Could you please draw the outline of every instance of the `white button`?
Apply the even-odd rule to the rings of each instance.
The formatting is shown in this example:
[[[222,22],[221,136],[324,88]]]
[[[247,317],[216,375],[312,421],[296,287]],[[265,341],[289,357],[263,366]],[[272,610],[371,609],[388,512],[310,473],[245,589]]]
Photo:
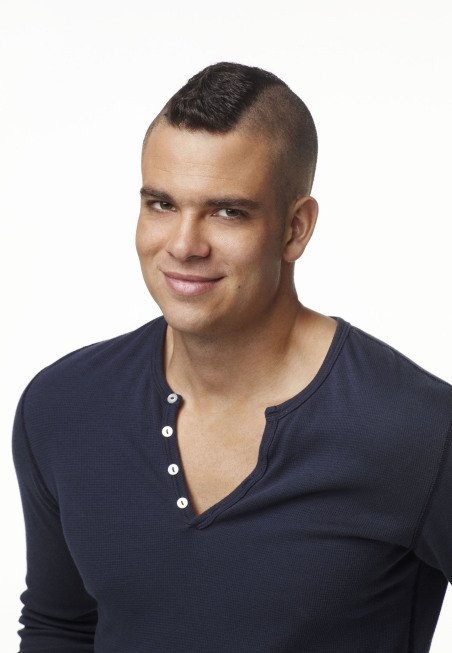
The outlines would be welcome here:
[[[178,397],[178,395],[174,393],[172,393],[168,395],[167,399],[168,403],[174,403],[177,401]]]
[[[171,426],[167,425],[168,426],[164,426],[162,430],[162,434],[166,437],[170,437],[173,433],[173,430]]]
[[[180,497],[177,501],[177,505],[179,508],[183,508],[187,507],[188,503],[187,499],[184,497]]]
[[[170,464],[168,468],[168,472],[172,475],[174,475],[178,473],[179,469],[177,464]]]

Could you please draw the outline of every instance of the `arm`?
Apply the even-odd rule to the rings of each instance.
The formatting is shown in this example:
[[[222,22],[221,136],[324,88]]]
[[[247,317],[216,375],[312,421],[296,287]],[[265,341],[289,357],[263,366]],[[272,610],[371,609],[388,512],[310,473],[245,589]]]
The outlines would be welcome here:
[[[20,398],[14,419],[12,445],[13,457],[22,503],[25,524],[27,559],[26,589],[20,597],[24,605],[19,621],[24,627],[18,631],[21,639],[20,651],[35,653],[93,653],[97,614],[95,599],[87,593],[67,546],[60,522],[58,505],[46,486],[39,470],[31,449],[24,420],[25,398],[28,386]]]
[[[430,492],[429,498],[422,514],[412,547],[416,556],[432,567],[440,570],[445,578],[452,584],[452,424],[450,424],[446,438],[437,475]]]

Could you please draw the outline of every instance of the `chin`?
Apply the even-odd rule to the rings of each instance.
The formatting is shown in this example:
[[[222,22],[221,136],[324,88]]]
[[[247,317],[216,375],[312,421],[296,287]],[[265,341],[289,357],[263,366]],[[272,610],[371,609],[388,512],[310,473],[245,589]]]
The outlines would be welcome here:
[[[173,330],[188,333],[211,333],[213,328],[217,321],[212,316],[211,312],[197,310],[192,306],[188,306],[170,307],[160,304],[160,308],[165,319],[169,325]]]

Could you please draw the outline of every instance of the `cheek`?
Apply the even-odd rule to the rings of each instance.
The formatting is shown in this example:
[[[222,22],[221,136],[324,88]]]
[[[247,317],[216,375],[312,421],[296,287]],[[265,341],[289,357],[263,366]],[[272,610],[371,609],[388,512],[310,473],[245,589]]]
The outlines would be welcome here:
[[[135,246],[138,253],[140,256],[143,252],[145,243],[145,232],[143,224],[141,217],[139,217],[136,228],[135,235]]]
[[[253,288],[263,287],[269,289],[278,284],[281,267],[281,261],[278,250],[273,246],[265,246],[261,243],[259,246],[243,248],[239,248],[236,243],[235,249],[231,250],[229,255],[226,260],[233,272],[234,276],[237,276],[238,282],[242,288],[248,287]]]
[[[135,244],[138,255],[143,256],[150,254],[154,251],[159,240],[159,235],[155,228],[151,229],[148,223],[140,217],[137,224],[135,236]]]

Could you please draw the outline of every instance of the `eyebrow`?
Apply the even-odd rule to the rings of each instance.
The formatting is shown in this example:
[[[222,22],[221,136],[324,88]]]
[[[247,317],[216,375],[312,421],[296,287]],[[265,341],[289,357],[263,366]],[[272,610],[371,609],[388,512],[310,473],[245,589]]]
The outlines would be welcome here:
[[[232,196],[223,196],[216,198],[209,198],[204,201],[204,206],[207,207],[213,206],[214,207],[221,207],[240,206],[252,210],[256,210],[262,207],[262,203],[248,198]],[[142,198],[151,197],[158,200],[174,204],[173,198],[166,192],[156,189],[151,188],[147,186],[143,186],[140,190],[140,194]]]

